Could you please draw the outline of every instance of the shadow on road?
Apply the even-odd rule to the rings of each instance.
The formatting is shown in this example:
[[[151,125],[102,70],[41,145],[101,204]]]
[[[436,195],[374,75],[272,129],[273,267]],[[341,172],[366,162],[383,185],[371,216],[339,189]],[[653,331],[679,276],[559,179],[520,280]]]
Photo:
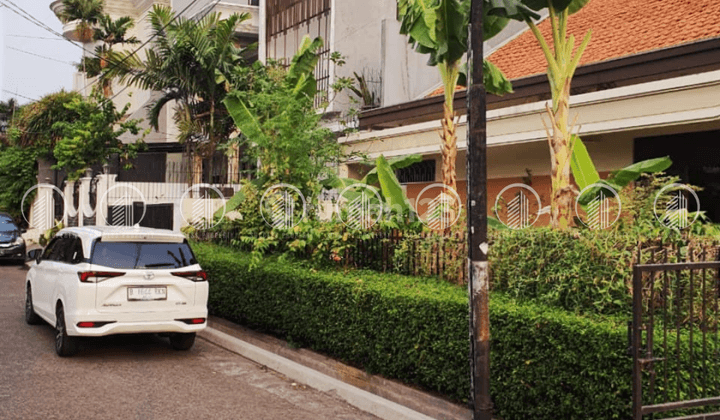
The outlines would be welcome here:
[[[71,358],[96,362],[100,360],[140,360],[144,361],[161,360],[176,357],[180,359],[193,356],[197,352],[198,342],[188,351],[177,351],[171,348],[168,338],[159,336],[155,334],[123,334],[101,337],[80,337],[79,342],[79,352]],[[46,338],[48,347],[54,346],[54,328],[46,324],[37,327],[42,330],[42,336]]]

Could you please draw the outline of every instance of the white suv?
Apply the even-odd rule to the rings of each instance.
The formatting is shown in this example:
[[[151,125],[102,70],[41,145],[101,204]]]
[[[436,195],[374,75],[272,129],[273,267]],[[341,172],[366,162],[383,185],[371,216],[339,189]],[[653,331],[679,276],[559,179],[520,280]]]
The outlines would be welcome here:
[[[201,268],[182,234],[166,230],[132,227],[92,227],[62,229],[43,251],[31,251],[30,258],[35,259],[27,274],[25,316],[27,324],[37,324],[43,319],[56,327],[56,352],[61,356],[70,356],[77,351],[77,336],[100,336],[125,333],[169,333],[170,341],[175,349],[186,350],[193,346],[196,332],[206,328],[208,289],[207,275]]]

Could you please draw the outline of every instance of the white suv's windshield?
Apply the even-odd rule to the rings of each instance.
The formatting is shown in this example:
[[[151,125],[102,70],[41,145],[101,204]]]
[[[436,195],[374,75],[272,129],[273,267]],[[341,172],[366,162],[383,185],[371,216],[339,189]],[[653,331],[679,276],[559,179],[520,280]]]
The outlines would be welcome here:
[[[102,242],[98,241],[94,246],[90,263],[112,268],[121,269],[145,269],[150,268],[169,269],[186,267],[197,263],[189,246],[183,243]]]

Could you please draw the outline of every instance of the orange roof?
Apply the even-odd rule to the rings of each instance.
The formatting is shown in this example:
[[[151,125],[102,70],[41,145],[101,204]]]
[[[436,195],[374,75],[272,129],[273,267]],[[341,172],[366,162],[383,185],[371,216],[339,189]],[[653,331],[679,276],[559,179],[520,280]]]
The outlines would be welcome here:
[[[444,94],[444,87],[440,86],[427,95],[425,96],[428,97],[442,95]],[[464,90],[466,86],[462,86],[458,85],[455,90],[457,91]]]
[[[573,34],[578,45],[587,31],[592,28],[592,38],[581,59],[581,65],[608,60],[720,36],[720,2],[716,0],[592,0],[585,7],[568,19],[568,34]],[[516,79],[546,72],[547,63],[536,39],[530,31],[526,30],[516,38],[490,55],[489,59],[504,72],[509,79]],[[538,26],[550,46],[552,44],[550,20],[546,19]],[[440,88],[431,94],[442,94],[444,89]]]

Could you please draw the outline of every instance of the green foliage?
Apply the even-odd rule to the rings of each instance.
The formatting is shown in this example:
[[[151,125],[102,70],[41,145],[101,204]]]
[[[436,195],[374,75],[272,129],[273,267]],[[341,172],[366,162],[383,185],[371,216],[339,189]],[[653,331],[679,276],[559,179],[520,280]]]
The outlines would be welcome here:
[[[0,185],[4,186],[0,190],[0,210],[8,213],[18,220],[20,219],[22,210],[21,207],[23,197],[27,190],[37,183],[37,165],[36,161],[39,156],[38,150],[31,148],[22,148],[15,146],[4,147],[0,146]],[[26,204],[31,203],[34,199],[34,193],[26,197]],[[30,208],[25,208],[26,213]]]
[[[235,128],[222,102],[231,87],[240,88],[240,83],[234,76],[246,68],[243,55],[247,50],[236,47],[237,35],[236,28],[251,16],[247,13],[234,14],[222,19],[217,12],[209,13],[198,21],[184,17],[177,17],[170,7],[156,4],[148,15],[153,39],[152,48],[147,48],[144,61],[129,52],[109,51],[107,55],[110,62],[124,64],[108,67],[107,77],[119,77],[120,81],[149,90],[163,93],[148,109],[149,122],[153,128],[158,129],[160,115],[165,106],[176,100],[175,119],[180,130],[180,141],[192,145],[194,154],[210,158],[218,147],[224,145]]]
[[[129,108],[129,103],[122,111],[117,111],[113,102],[104,99],[97,92],[88,100],[81,98],[75,98],[64,106],[77,117],[75,119],[55,122],[52,127],[63,136],[54,146],[53,154],[57,162],[52,168],[57,169],[64,169],[71,180],[78,179],[87,168],[97,163],[105,163],[111,155],[116,153],[126,160],[133,158],[145,146],[141,138],[134,143],[124,144],[119,140],[120,136],[128,132],[135,136],[140,134],[139,120],[123,120],[126,113]]]
[[[637,245],[637,239],[611,231],[560,231],[547,228],[537,228],[524,230],[507,230],[494,232],[490,255],[492,275],[491,285],[493,289],[526,301],[531,300],[572,311],[588,313],[627,313],[631,307],[630,283],[632,271],[633,253]]]
[[[397,0],[398,18],[401,23],[400,33],[408,36],[409,40],[420,54],[429,54],[428,66],[438,66],[443,78],[446,95],[446,103],[454,94],[459,75],[460,60],[468,50],[468,26],[471,0]],[[502,72],[490,62],[484,61],[484,82],[488,93],[499,95],[512,92],[511,85]],[[508,19],[495,11],[494,1],[484,0],[484,40],[492,38],[507,25]]]
[[[388,161],[382,154],[376,158],[373,168],[360,181],[353,179],[331,176],[322,183],[325,188],[333,188],[341,191],[351,185],[360,184],[367,186],[378,186],[384,203],[372,203],[383,206],[383,212],[388,212],[392,214],[395,222],[404,225],[409,223],[417,218],[395,174],[396,170],[409,166],[422,160],[422,155],[409,155],[392,158]],[[345,193],[344,198],[351,200],[356,197],[352,190]]]
[[[652,208],[657,192],[666,185],[677,182],[678,178],[655,174],[641,174],[633,187],[619,191],[624,211],[611,230],[597,230],[581,229],[569,231],[557,231],[547,228],[536,228],[521,230],[494,230],[490,232],[492,240],[490,254],[493,289],[525,301],[534,301],[580,313],[617,314],[630,315],[632,266],[637,259],[638,251],[642,252],[643,261],[648,261],[653,251],[659,255],[667,249],[670,262],[678,261],[688,247],[700,248],[709,246],[717,235],[716,227],[699,219],[689,231],[671,230],[657,222]]]
[[[380,184],[382,192],[387,203],[391,208],[400,210],[401,211],[409,211],[411,208],[410,204],[394,172],[382,154],[376,159],[376,165],[378,180]]]
[[[348,87],[362,102],[363,107],[371,108],[377,106],[376,95],[369,87],[364,75],[360,75],[356,72],[352,72],[356,80],[350,85]],[[357,86],[354,85],[357,83]]]
[[[306,197],[315,197],[320,189],[319,179],[333,176],[334,172],[331,164],[339,162],[343,155],[342,150],[331,131],[320,126],[321,115],[316,112],[313,106],[313,99],[302,86],[309,82],[312,68],[308,67],[308,55],[316,54],[317,45],[311,41],[296,57],[290,73],[274,62],[267,66],[257,63],[241,77],[246,77],[249,88],[245,90],[232,90],[224,102],[230,115],[242,134],[238,141],[242,142],[248,155],[260,162],[258,171],[263,184],[286,183],[294,185],[300,189]],[[306,76],[301,75],[301,69],[305,69]]]
[[[601,184],[609,186],[617,192],[628,186],[639,178],[642,174],[655,173],[661,172],[669,168],[672,164],[671,159],[667,156],[659,158],[650,159],[635,163],[619,170],[612,172],[606,180],[601,180],[599,175],[585,145],[577,135],[572,135],[573,151],[571,161],[571,169],[576,183],[581,190],[593,184]],[[603,187],[598,186],[588,189],[579,199],[579,203],[585,205],[589,202],[594,199]],[[606,196],[613,196],[612,192],[608,191]]]
[[[294,56],[288,69],[285,79],[285,83],[292,93],[293,96],[297,98],[303,95],[308,98],[314,98],[317,92],[317,82],[314,76],[314,71],[319,59],[318,53],[323,45],[323,40],[319,37],[312,39],[306,35],[303,39],[297,52]]]
[[[313,270],[288,260],[268,259],[251,269],[249,256],[226,248],[203,244],[194,244],[195,253],[211,279],[209,309],[214,314],[250,327],[270,332],[300,345],[309,347],[374,373],[424,387],[458,401],[467,401],[469,391],[467,295],[465,289],[431,279],[360,271]],[[492,396],[499,416],[503,418],[564,419],[603,419],[628,417],[630,402],[630,361],[626,356],[626,328],[623,321],[588,319],[543,306],[519,304],[497,293],[491,297],[492,348]]]
[[[81,95],[76,92],[67,92],[62,90],[59,92],[47,95],[37,101],[24,106],[16,113],[16,117],[9,131],[10,143],[24,148],[33,147],[44,153],[50,153],[56,144],[63,136],[62,128],[54,124],[63,121],[67,122],[77,120],[80,116],[77,110],[66,106],[75,102],[83,100]]]
[[[55,225],[41,234],[39,238],[39,245],[44,247],[55,237],[57,233],[65,227],[61,221],[55,221]]]

